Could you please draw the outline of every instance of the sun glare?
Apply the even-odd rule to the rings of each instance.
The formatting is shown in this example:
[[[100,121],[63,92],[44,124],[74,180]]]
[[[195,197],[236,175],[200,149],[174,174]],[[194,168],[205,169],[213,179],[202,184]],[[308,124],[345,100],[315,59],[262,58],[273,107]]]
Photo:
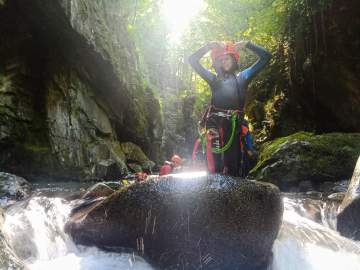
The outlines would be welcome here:
[[[191,21],[198,13],[203,6],[204,2],[203,0],[164,0],[163,2],[162,11],[171,32],[171,37],[172,41],[178,41],[184,31],[189,25]]]
[[[172,174],[170,175],[176,178],[187,179],[193,179],[206,176],[207,174],[207,172],[205,171],[199,171],[197,172],[185,172],[176,174]]]

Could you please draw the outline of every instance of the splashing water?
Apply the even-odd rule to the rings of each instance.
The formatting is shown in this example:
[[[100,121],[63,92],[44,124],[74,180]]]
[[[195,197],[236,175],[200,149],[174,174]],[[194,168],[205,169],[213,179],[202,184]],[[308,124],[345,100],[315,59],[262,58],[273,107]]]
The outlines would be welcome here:
[[[30,270],[60,269],[75,270],[123,270],[128,269],[145,270],[154,269],[141,258],[133,254],[105,252],[93,247],[76,246],[68,235],[64,232],[63,228],[72,207],[72,203],[57,197],[35,196],[28,201],[16,204],[8,209],[3,230],[16,254],[24,260]],[[271,270],[334,270],[342,269],[351,270],[360,269],[360,244],[342,237],[336,232],[328,227],[301,216],[297,208],[302,207],[296,199],[283,198],[285,207],[283,224],[279,235],[274,244],[274,258]]]
[[[142,270],[152,269],[143,259],[132,254],[120,254],[102,251],[93,247],[88,247],[76,246],[68,235],[63,230],[66,221],[72,207],[71,203],[59,198],[34,197],[28,201],[13,206],[7,212],[3,230],[15,252],[20,258],[24,260],[30,270],[66,269],[71,270],[125,270],[129,269]]]
[[[340,236],[337,232],[325,226],[303,217],[294,211],[293,201],[285,197],[284,202],[285,209],[284,210],[283,224],[279,235],[274,245],[274,258],[272,270],[337,270],[341,269],[352,270],[356,270],[360,269],[360,244]]]

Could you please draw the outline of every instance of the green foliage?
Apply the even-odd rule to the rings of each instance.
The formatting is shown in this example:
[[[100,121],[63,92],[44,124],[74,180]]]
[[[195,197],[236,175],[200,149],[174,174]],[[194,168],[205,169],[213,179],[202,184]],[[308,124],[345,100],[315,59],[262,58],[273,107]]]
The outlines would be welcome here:
[[[152,88],[158,89],[158,93],[165,96],[164,103],[172,103],[190,96],[195,96],[194,119],[199,117],[205,106],[210,103],[211,93],[208,86],[191,68],[187,60],[189,56],[201,46],[211,41],[250,40],[265,47],[275,55],[271,65],[272,75],[264,71],[250,87],[255,89],[264,88],[267,93],[261,94],[263,98],[254,106],[250,103],[258,101],[255,95],[246,106],[256,108],[258,112],[263,112],[264,118],[257,123],[257,128],[264,122],[270,123],[268,127],[259,130],[259,136],[266,138],[268,134],[267,129],[271,129],[280,118],[281,107],[279,104],[286,100],[286,85],[280,85],[290,77],[289,63],[295,53],[291,51],[297,38],[303,34],[312,31],[312,16],[317,10],[321,10],[331,5],[333,0],[204,0],[204,8],[192,21],[178,44],[169,43],[169,29],[161,14],[161,4],[166,0],[114,0],[121,8],[121,16],[127,20],[128,30],[135,41],[140,58],[140,68],[146,79],[148,85]],[[252,64],[257,58],[244,49],[239,65],[241,70]],[[209,69],[212,69],[209,57],[204,57],[202,64]],[[263,83],[269,76],[277,81],[264,87]],[[284,122],[284,130],[294,130],[291,125],[287,128]],[[176,90],[172,92],[168,91],[166,87]],[[280,84],[279,88],[275,84]],[[262,110],[259,106],[263,106]]]
[[[299,1],[279,0],[233,0],[229,1],[215,0],[206,0],[206,7],[192,23],[191,26],[183,36],[182,43],[178,45],[178,51],[183,53],[183,56],[178,56],[178,59],[187,59],[189,55],[201,46],[213,40],[224,41],[232,40],[236,41],[243,40],[251,40],[264,46],[271,51],[275,52],[280,42],[284,42],[284,33],[289,15],[290,5],[299,5]],[[181,78],[185,83],[187,91],[184,93],[194,95],[197,97],[194,114],[199,115],[204,105],[209,102],[210,93],[209,88],[202,79],[195,75],[190,74],[194,72],[190,69],[186,69]],[[240,70],[244,69],[256,61],[256,57],[245,50],[242,53],[242,57],[239,64]],[[211,62],[208,56],[203,61],[203,65],[211,70]],[[183,65],[189,65],[185,60]]]

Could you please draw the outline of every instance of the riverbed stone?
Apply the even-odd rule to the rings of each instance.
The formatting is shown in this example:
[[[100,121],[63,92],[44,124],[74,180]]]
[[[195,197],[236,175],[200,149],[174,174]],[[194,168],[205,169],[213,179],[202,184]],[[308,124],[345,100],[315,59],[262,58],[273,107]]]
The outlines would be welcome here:
[[[107,185],[103,183],[98,183],[93,186],[89,188],[83,196],[82,198],[85,199],[93,199],[101,197],[106,197],[110,195],[116,191]]]
[[[123,174],[123,172],[119,166],[115,161],[111,159],[106,159],[108,160],[102,160],[97,163],[95,167],[95,174],[97,178],[108,180],[115,180],[120,178]]]
[[[259,160],[255,168],[251,171],[250,175],[256,179],[269,181],[279,186],[281,190],[286,191],[302,187],[305,180],[309,189],[320,190],[324,188],[324,183],[333,183],[342,179],[349,179],[358,155],[360,152],[360,133],[345,134],[343,133],[333,133],[318,135],[312,133],[300,132],[289,136],[281,138],[265,143],[261,148]]]
[[[280,228],[283,209],[281,196],[278,188],[271,184],[236,179],[218,175],[209,175],[190,178],[181,178],[181,176],[171,176],[158,178],[124,187],[96,206],[87,211],[75,212],[66,225],[66,231],[70,233],[74,240],[78,244],[102,247],[116,247],[129,248],[135,250],[146,258],[156,267],[160,269],[218,269],[265,270],[272,256],[271,248]]]
[[[142,168],[139,164],[133,163],[128,163],[127,165],[130,169],[132,172],[137,173],[142,172]]]
[[[360,156],[357,162],[355,168],[352,178],[347,191],[343,200],[340,206],[340,212],[338,216],[337,223],[337,229],[342,235],[356,240],[360,240]]]
[[[15,201],[25,199],[29,197],[31,193],[31,185],[28,181],[23,178],[9,173],[1,172],[0,173],[0,200],[5,204],[7,204],[11,202],[11,201]]]
[[[328,199],[332,201],[341,202],[342,202],[345,196],[345,193],[343,192],[335,192],[337,193],[333,193],[327,196]]]

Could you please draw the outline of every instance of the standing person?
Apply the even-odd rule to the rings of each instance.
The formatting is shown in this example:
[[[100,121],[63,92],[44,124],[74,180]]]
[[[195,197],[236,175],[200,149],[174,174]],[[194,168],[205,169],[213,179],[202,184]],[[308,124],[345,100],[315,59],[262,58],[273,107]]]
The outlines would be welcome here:
[[[212,93],[211,105],[207,112],[205,117],[206,143],[208,170],[211,172],[215,172],[238,176],[240,167],[241,157],[240,141],[241,139],[241,124],[243,120],[243,110],[245,102],[245,96],[248,85],[258,72],[264,68],[271,58],[271,54],[263,48],[248,41],[242,41],[235,44],[230,42],[225,44],[214,42],[209,43],[199,49],[189,57],[189,61],[194,70],[208,83],[211,89]],[[246,48],[249,49],[259,57],[258,61],[248,68],[240,72],[237,72],[240,55],[239,51]],[[210,49],[213,64],[216,74],[204,68],[199,61]]]

